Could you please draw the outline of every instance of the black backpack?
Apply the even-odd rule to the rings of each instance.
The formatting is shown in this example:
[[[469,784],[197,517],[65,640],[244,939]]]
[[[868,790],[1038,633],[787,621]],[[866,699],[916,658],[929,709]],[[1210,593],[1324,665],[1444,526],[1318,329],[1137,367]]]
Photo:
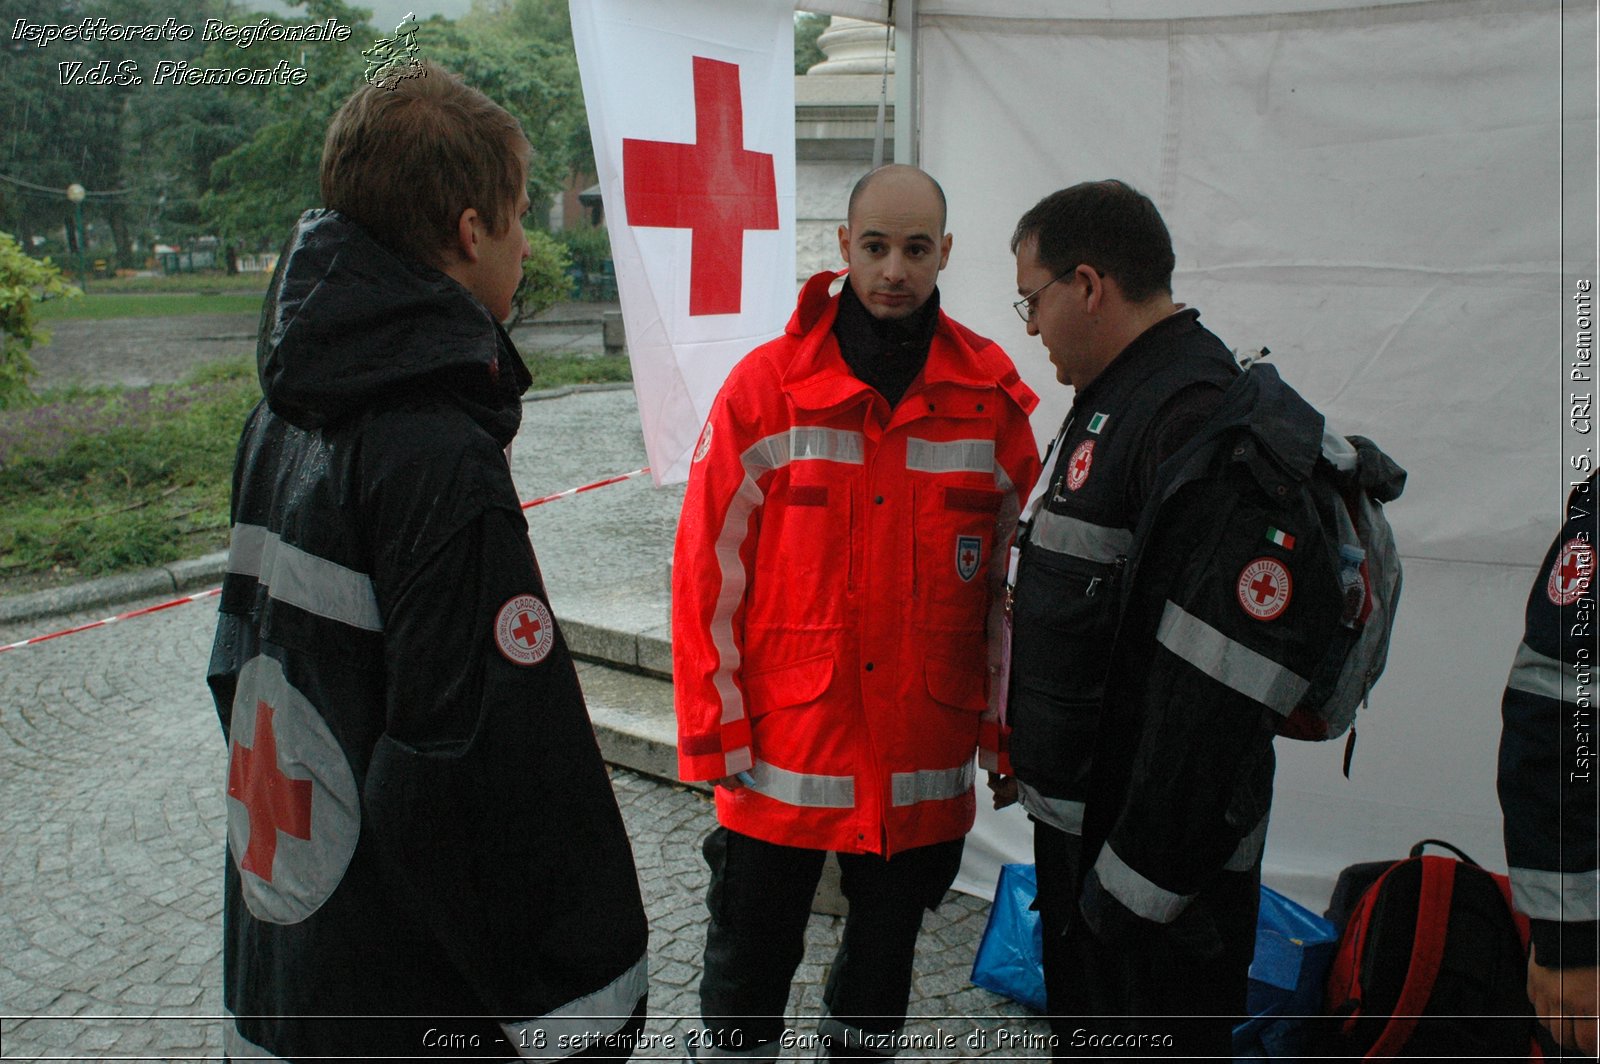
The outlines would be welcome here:
[[[1342,930],[1325,988],[1326,1017],[1313,1037],[1320,1054],[1349,1058],[1384,1059],[1396,1057],[1539,1058],[1533,1010],[1526,995],[1527,921],[1512,909],[1508,878],[1488,872],[1451,844],[1429,839],[1414,845],[1407,860],[1356,864],[1340,873],[1326,917]],[[1445,847],[1461,859],[1422,854],[1429,844]]]

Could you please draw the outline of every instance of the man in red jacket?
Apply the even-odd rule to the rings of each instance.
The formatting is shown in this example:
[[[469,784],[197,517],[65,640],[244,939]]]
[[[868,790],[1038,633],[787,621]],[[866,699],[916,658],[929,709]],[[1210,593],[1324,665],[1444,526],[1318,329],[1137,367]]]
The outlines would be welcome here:
[[[1016,518],[1038,471],[1037,449],[1027,418],[1037,401],[1000,347],[955,323],[939,310],[936,280],[950,253],[943,193],[929,176],[910,166],[887,166],[858,182],[838,239],[849,277],[837,296],[828,294],[837,274],[812,277],[784,334],[750,353],[731,373],[715,402],[694,457],[675,550],[673,640],[681,776],[715,782],[719,823],[703,847],[712,875],[701,1003],[707,1030],[695,1046],[701,1059],[775,1059],[793,973],[803,954],[805,925],[826,852],[838,853],[849,914],[825,994],[820,1039],[831,1057],[893,1055],[904,1019],[915,943],[924,909],[937,905],[955,876],[974,814],[973,755],[982,740],[984,765],[1003,766],[993,696],[1001,583]]]

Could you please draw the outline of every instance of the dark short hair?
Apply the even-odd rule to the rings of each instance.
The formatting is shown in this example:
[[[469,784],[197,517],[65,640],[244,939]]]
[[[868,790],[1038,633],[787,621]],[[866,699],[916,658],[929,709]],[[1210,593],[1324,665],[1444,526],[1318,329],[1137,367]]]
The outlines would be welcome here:
[[[382,244],[401,256],[440,266],[442,251],[453,244],[460,214],[473,207],[496,236],[518,222],[515,209],[524,185],[531,148],[517,120],[507,111],[442,67],[425,61],[422,74],[383,85],[364,84],[347,99],[328,127],[320,169],[320,184],[324,205],[346,214]]]
[[[847,225],[852,221],[859,197],[875,179],[891,171],[912,171],[926,179],[936,193],[940,209],[939,224],[940,233],[944,231],[947,218],[947,201],[942,188],[934,178],[919,168],[904,164],[894,164],[890,163],[876,168],[867,172],[855,183],[850,194],[847,205]]]
[[[1013,254],[1026,240],[1036,239],[1039,262],[1054,275],[1087,264],[1100,273],[1116,280],[1126,298],[1136,303],[1170,291],[1175,260],[1170,235],[1152,200],[1119,179],[1080,183],[1045,196],[1021,217],[1010,241]]]

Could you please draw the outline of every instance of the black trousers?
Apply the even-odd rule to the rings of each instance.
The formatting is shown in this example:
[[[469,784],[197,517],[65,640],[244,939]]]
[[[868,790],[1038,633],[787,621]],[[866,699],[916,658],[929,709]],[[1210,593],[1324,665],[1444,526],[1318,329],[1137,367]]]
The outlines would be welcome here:
[[[1077,904],[1086,872],[1079,838],[1034,821],[1034,841],[1047,1002],[1056,1060],[1098,1056],[1142,1060],[1232,1059],[1231,1030],[1245,1018],[1248,968],[1253,954],[1256,911],[1259,901],[1259,873],[1224,873],[1225,881],[1193,902],[1194,911],[1173,925],[1149,925],[1112,944],[1100,941],[1089,928]]]
[[[712,876],[707,901],[710,914],[701,987],[701,1010],[711,1043],[697,1054],[700,1058],[774,1059],[795,970],[804,955],[804,933],[827,852],[772,844],[718,826],[705,840],[703,851]],[[924,912],[938,906],[959,870],[964,838],[899,852],[887,860],[877,855],[839,854],[841,889],[850,907],[823,997],[826,1013],[819,1032],[830,1058],[875,1057],[888,1044],[872,1036],[893,1036],[903,1027],[909,995],[915,945]]]

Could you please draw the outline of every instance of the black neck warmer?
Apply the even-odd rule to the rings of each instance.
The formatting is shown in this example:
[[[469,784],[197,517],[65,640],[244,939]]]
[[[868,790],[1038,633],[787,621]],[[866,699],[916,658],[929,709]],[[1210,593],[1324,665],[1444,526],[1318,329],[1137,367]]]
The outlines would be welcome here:
[[[873,317],[847,282],[841,294],[839,310],[833,328],[846,364],[855,376],[881,393],[893,409],[925,365],[938,319],[939,295],[937,288],[925,304],[906,319],[886,321]]]

